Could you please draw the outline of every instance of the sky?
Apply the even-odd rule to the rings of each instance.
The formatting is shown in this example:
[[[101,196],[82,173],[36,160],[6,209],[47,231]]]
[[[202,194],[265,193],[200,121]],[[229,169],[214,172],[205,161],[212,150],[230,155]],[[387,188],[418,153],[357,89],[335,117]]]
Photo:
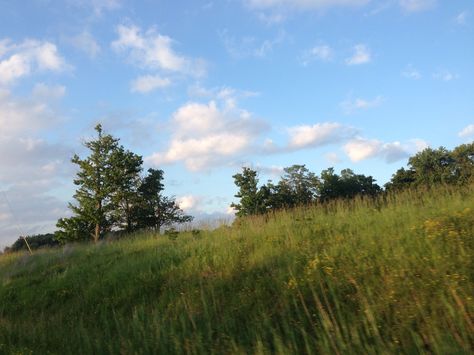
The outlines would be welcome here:
[[[165,194],[175,196],[183,209],[201,220],[231,217],[236,188],[231,177],[247,165],[258,171],[261,183],[278,179],[284,167],[302,163],[317,174],[329,167],[339,170],[346,168],[374,177],[381,186],[413,155],[427,147],[443,146],[449,149],[474,140],[474,3],[469,0],[123,0],[0,0],[0,248],[12,243],[19,235],[52,232],[58,218],[69,215],[67,204],[73,202],[75,166],[69,161],[74,154],[88,155],[82,143],[94,136],[93,127],[99,122],[128,149],[144,157],[144,168],[159,168],[165,171]]]

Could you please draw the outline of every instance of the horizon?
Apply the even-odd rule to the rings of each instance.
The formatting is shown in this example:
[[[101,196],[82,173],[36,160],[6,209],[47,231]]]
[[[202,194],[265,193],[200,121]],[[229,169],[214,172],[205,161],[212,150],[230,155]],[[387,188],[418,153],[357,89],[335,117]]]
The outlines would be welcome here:
[[[0,179],[0,250],[18,239],[17,223],[28,234],[53,232],[57,219],[68,215],[67,202],[73,202],[75,168],[70,160],[75,152],[83,157],[87,154],[81,142],[94,136],[93,127],[99,122],[128,149],[143,156],[145,170],[151,167],[165,170],[165,194],[175,196],[184,210],[198,219],[229,217],[229,207],[237,190],[232,178],[245,165],[259,171],[261,183],[278,178],[284,167],[302,163],[317,174],[331,166],[338,172],[347,167],[357,173],[373,176],[381,187],[413,155],[427,147],[451,149],[474,140],[474,45],[474,3],[466,0],[451,2],[439,0],[284,0],[184,1],[134,2],[126,0],[30,0],[22,4],[0,1]]]

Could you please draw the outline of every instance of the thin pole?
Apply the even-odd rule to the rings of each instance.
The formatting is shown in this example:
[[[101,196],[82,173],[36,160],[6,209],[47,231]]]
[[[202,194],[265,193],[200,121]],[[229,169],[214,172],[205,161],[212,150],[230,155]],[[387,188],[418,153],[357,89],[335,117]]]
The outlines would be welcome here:
[[[11,215],[12,215],[16,226],[19,232],[20,236],[24,241],[29,251],[29,255],[33,255],[32,251],[24,233],[23,232],[14,213],[9,200],[7,196],[5,191],[2,191],[3,193],[4,198],[10,211]]]

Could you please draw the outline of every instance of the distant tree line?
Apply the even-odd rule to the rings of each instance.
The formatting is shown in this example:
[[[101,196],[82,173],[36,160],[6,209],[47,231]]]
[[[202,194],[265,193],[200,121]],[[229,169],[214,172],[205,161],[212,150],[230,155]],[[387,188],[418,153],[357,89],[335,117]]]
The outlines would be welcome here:
[[[49,248],[59,246],[60,244],[53,233],[48,233],[44,234],[39,234],[25,237],[29,245],[32,250],[43,248]],[[28,250],[24,238],[20,237],[10,246],[5,248],[4,251],[5,253],[21,251],[22,250]]]
[[[293,165],[284,169],[283,174],[277,184],[271,181],[259,186],[258,172],[252,168],[244,167],[241,173],[233,175],[235,184],[239,189],[235,196],[239,201],[230,205],[236,210],[237,217],[266,213],[274,210],[290,208],[297,206],[321,203],[336,199],[346,199],[358,196],[374,196],[387,191],[396,191],[419,186],[432,186],[440,184],[460,185],[474,182],[474,143],[461,145],[450,151],[443,147],[436,149],[428,148],[409,158],[407,169],[401,168],[393,175],[390,181],[381,188],[373,177],[355,173],[349,169],[344,169],[338,175],[332,167],[322,171],[320,177],[307,169],[305,165]]]

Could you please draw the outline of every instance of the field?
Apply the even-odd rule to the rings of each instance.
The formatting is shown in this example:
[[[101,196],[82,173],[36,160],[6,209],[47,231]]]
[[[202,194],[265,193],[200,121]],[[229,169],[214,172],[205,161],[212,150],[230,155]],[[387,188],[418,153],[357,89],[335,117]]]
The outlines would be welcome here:
[[[440,188],[427,191],[413,191],[382,197],[375,201],[362,199],[280,212],[271,215],[245,219],[229,227],[224,226],[212,231],[191,231],[174,235],[139,234],[116,241],[85,245],[67,245],[60,249],[38,251],[31,257],[26,254],[9,254],[0,256],[0,353],[29,354],[185,354],[292,354],[301,353],[342,354],[469,354],[474,351],[474,186],[460,189]]]

